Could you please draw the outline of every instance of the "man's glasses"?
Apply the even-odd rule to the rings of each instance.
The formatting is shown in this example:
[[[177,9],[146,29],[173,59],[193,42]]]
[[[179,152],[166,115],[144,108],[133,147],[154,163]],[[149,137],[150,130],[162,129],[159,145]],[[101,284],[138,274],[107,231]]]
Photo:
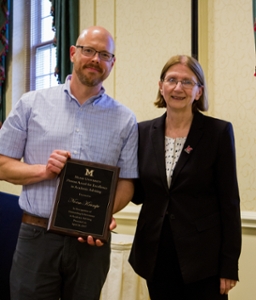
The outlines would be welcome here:
[[[196,85],[200,87],[202,85],[199,83],[195,82],[192,80],[186,79],[179,81],[176,79],[171,77],[171,78],[164,79],[163,81],[167,83],[169,86],[174,88],[180,81],[182,88],[187,89],[191,89]]]
[[[97,52],[98,54],[100,59],[104,61],[108,61],[108,62],[112,60],[112,59],[115,55],[110,53],[106,51],[97,51],[93,48],[88,47],[84,46],[76,45],[77,48],[81,48],[81,51],[84,56],[89,57],[94,57]]]

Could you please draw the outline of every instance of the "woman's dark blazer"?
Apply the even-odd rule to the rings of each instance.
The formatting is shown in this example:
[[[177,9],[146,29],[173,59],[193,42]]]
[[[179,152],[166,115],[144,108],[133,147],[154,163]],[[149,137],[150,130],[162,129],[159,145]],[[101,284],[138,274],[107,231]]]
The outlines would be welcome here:
[[[165,124],[166,114],[156,119],[139,123],[139,173],[140,178],[136,181],[133,202],[137,204],[142,204],[129,261],[136,273],[148,280],[152,278],[157,256],[159,242],[162,225],[167,212],[170,222],[179,262],[184,282],[189,283],[215,275],[225,278],[238,280],[238,260],[241,249],[241,234],[240,203],[236,172],[235,148],[233,131],[231,123],[206,116],[197,111],[194,116],[191,127],[182,151],[174,170],[170,189],[167,184],[165,162]]]

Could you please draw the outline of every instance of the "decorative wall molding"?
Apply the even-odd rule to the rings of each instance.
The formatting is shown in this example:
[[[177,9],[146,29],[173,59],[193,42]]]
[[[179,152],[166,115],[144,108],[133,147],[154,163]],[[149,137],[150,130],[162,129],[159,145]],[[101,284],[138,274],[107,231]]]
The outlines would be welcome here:
[[[242,223],[242,227],[245,228],[256,228],[256,212],[254,211],[242,211],[241,213]]]
[[[115,214],[114,218],[118,220],[135,221],[138,219],[138,215],[140,211],[141,206],[128,205],[121,211],[116,214]],[[244,228],[256,228],[256,212],[252,211],[243,211],[241,212],[242,226]]]
[[[129,220],[133,220],[133,221],[138,219],[138,217],[141,207],[141,205],[136,206],[134,205],[127,205],[125,208],[116,214],[114,215],[115,219]]]

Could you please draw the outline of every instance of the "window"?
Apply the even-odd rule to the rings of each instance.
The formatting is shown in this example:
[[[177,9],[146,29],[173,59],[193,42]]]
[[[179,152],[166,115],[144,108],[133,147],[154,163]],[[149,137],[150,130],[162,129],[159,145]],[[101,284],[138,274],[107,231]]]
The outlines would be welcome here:
[[[56,49],[53,43],[54,36],[55,34],[52,28],[51,3],[49,0],[31,0],[30,29],[30,71],[29,82],[30,80],[29,89],[32,90],[36,90],[49,87],[58,85],[57,79],[54,75],[54,72],[56,64]]]

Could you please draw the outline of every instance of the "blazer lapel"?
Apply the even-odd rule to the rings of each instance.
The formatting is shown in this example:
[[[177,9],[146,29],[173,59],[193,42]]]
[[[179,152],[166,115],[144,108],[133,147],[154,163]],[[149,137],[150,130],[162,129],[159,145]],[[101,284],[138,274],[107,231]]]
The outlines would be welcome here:
[[[171,187],[173,186],[178,175],[191,156],[190,154],[195,151],[196,151],[196,147],[203,134],[203,128],[204,116],[200,112],[196,112],[193,119],[190,130],[181,153],[178,161],[175,167],[172,178]]]
[[[165,155],[165,128],[166,112],[165,114],[158,118],[154,120],[152,124],[151,131],[150,130],[151,135],[155,158],[157,162],[158,170],[155,170],[160,174],[160,178],[163,183],[165,189],[169,193],[167,180],[166,176]]]

